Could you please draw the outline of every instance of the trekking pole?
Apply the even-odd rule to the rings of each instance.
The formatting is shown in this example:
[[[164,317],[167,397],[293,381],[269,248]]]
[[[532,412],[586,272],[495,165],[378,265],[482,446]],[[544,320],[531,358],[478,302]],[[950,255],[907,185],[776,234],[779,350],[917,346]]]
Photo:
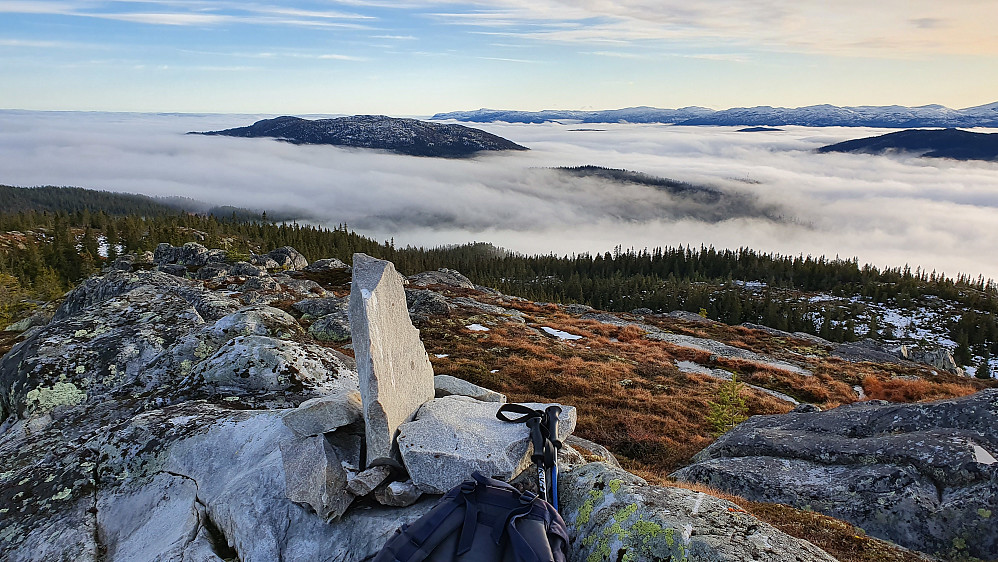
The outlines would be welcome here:
[[[558,452],[562,447],[562,441],[558,439],[558,423],[562,408],[556,405],[552,405],[545,409],[545,425],[548,429],[549,439],[554,448],[553,460],[551,470],[550,487],[551,485],[551,503],[555,510],[559,510],[558,499],[558,469],[557,460]]]
[[[545,443],[546,439],[542,432],[542,421],[539,416],[527,419],[526,424],[529,429],[534,450],[531,459],[535,464],[537,468],[539,495],[541,499],[547,501],[547,486],[545,472]]]

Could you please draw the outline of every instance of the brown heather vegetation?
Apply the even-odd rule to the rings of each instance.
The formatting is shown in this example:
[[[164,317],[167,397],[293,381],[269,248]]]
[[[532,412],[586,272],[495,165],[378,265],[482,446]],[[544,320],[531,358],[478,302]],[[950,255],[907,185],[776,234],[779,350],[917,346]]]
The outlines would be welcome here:
[[[675,361],[688,360],[737,373],[740,381],[778,391],[827,409],[856,401],[853,385],[861,385],[869,398],[911,402],[967,395],[994,383],[937,372],[925,366],[849,362],[829,357],[829,350],[806,340],[778,337],[762,331],[716,323],[700,324],[664,317],[645,317],[644,322],[668,331],[711,339],[806,366],[815,376],[808,377],[742,360],[719,358],[709,353],[644,338],[644,331],[636,325],[618,326],[579,319],[559,311],[556,306],[498,300],[460,290],[461,294],[524,312],[526,325],[468,310],[454,312],[450,318],[436,317],[418,327],[437,374],[450,374],[505,393],[513,402],[558,401],[578,408],[577,434],[603,445],[615,453],[625,468],[656,484],[687,487],[733,501],[748,512],[790,534],[811,541],[840,560],[851,562],[925,560],[919,555],[865,535],[861,529],[833,518],[780,505],[758,503],[700,486],[672,482],[667,475],[690,462],[691,457],[713,441],[707,417],[710,402],[716,399],[721,381],[708,376],[684,373],[675,366]],[[744,394],[751,415],[787,413],[791,405],[749,387]],[[559,340],[538,330],[544,325],[584,337],[578,340]],[[490,328],[488,332],[473,332],[464,326],[478,322]]]

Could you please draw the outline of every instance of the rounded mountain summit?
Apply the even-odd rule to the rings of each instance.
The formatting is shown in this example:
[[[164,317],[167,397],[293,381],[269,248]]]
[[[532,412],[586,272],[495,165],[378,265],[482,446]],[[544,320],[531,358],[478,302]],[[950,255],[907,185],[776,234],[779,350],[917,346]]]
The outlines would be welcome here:
[[[478,129],[454,124],[440,124],[408,118],[396,118],[380,115],[358,115],[338,118],[311,120],[295,117],[285,116],[257,121],[253,125],[219,131],[195,132],[189,134],[219,135],[239,137],[268,137],[297,144],[324,144],[350,147],[385,150],[406,155],[455,158],[466,157],[484,151],[529,150],[509,140]]]

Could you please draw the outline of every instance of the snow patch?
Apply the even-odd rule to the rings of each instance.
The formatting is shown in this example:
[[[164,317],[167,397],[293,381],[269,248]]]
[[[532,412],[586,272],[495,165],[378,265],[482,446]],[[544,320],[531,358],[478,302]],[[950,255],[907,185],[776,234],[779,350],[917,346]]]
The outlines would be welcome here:
[[[974,444],[973,446],[975,451],[976,461],[981,464],[990,465],[998,462],[987,450],[982,447],[978,445]]]
[[[692,361],[677,361],[676,365],[679,370],[684,373],[701,374],[712,374],[710,369]]]
[[[489,328],[477,323],[473,324],[472,324],[465,326],[468,329],[472,331],[489,331]]]
[[[582,336],[573,334],[552,328],[550,327],[544,326],[540,328],[550,335],[562,340],[575,340],[582,339]]]

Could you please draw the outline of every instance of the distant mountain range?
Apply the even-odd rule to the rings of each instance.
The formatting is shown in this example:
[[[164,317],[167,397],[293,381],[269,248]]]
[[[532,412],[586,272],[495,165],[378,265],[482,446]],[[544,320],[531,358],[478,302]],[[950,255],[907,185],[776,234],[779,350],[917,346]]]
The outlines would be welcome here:
[[[287,116],[259,121],[250,126],[210,132],[193,132],[188,134],[218,135],[240,137],[268,137],[297,144],[320,144],[384,150],[409,155],[439,157],[466,157],[482,151],[522,150],[528,149],[501,137],[476,129],[459,125],[433,123],[413,119],[366,115],[330,119],[310,120]]]
[[[532,112],[526,111],[482,109],[471,111],[461,111],[435,114],[432,120],[453,120],[482,123],[487,122],[534,123],[566,121],[584,123],[655,123],[687,125],[746,126],[857,126],[895,128],[934,127],[998,127],[998,102],[957,110],[938,105],[928,105],[915,107],[893,106],[870,106],[840,107],[827,104],[795,108],[762,106],[747,108],[734,108],[718,111],[702,107],[688,107],[677,109],[664,109],[644,107],[597,111],[549,110]]]
[[[817,152],[843,152],[880,154],[893,151],[918,153],[925,157],[948,158],[960,160],[977,160],[998,161],[998,133],[978,133],[953,129],[941,130],[905,130],[877,136],[851,140],[819,148]]]

